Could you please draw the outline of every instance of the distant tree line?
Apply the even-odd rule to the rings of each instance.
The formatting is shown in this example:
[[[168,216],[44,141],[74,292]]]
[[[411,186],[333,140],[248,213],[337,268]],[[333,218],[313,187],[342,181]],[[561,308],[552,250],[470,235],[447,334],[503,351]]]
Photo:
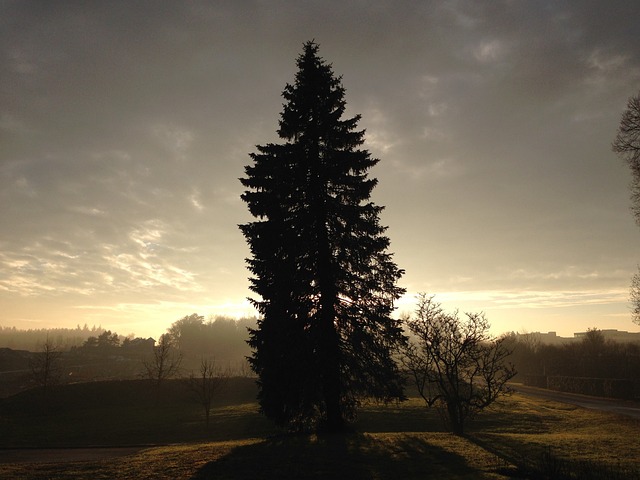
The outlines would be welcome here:
[[[0,397],[12,394],[36,386],[100,380],[118,380],[144,378],[152,379],[158,384],[167,378],[184,377],[195,377],[200,379],[200,388],[204,384],[208,390],[203,393],[205,405],[210,401],[210,383],[216,383],[219,376],[247,376],[251,374],[246,358],[251,353],[247,344],[248,329],[256,324],[256,318],[235,319],[224,317],[206,318],[194,313],[177,320],[157,339],[126,336],[98,327],[87,327],[26,330],[0,326]],[[206,381],[201,380],[203,375],[207,377]],[[216,379],[211,378],[215,373]]]
[[[45,342],[50,341],[59,349],[65,351],[75,347],[81,346],[91,336],[97,337],[105,331],[101,326],[94,326],[90,327],[86,324],[82,327],[78,324],[76,328],[63,328],[19,329],[15,327],[6,327],[0,326],[0,347],[10,348],[14,350],[40,351],[41,347]]]
[[[179,350],[182,354],[195,369],[199,369],[200,357],[215,357],[219,364],[226,363],[240,364],[251,352],[246,342],[248,338],[248,328],[254,328],[257,320],[253,317],[235,319],[221,316],[208,318],[194,313],[176,321],[166,330],[174,347]],[[149,339],[131,335],[125,336],[98,326],[90,327],[86,325],[74,328],[24,329],[0,326],[0,348],[9,348],[13,350],[26,350],[32,352],[39,352],[45,343],[54,344],[57,350],[65,352],[73,350],[78,354],[93,356],[106,356],[114,354],[125,354],[149,349]]]
[[[248,337],[247,328],[255,325],[255,318],[234,319],[225,317],[217,317],[206,320],[203,316],[193,313],[176,321],[159,338],[124,337],[105,329],[100,334],[89,336],[80,346],[72,347],[66,355],[66,364],[77,367],[71,369],[73,373],[83,380],[88,378],[132,378],[141,377],[152,378],[157,381],[167,378],[185,375],[200,369],[202,360],[215,360],[217,365],[237,375],[247,374],[246,359],[250,352],[246,341]],[[164,364],[171,358],[170,364]]]
[[[64,352],[63,359],[67,376],[67,380],[73,382],[112,379],[128,379],[140,377],[142,369],[142,361],[152,354],[155,342],[154,338],[123,337],[108,329],[98,335],[89,337],[79,346],[74,346],[68,351]]]
[[[605,339],[601,331],[591,328],[579,342],[572,342],[559,345],[544,344],[531,335],[518,335],[514,333],[505,336],[505,340],[513,352],[511,358],[518,372],[518,380],[540,387],[569,391],[583,390],[579,393],[610,396],[631,397],[640,396],[640,343],[623,343]],[[574,380],[579,379],[595,379],[594,381]]]
[[[633,378],[640,379],[640,343],[622,343],[610,340],[606,340],[602,332],[596,329],[590,329],[580,341],[574,342],[569,342],[559,345],[544,344],[531,335],[518,335],[514,333],[506,335],[506,340],[512,345],[513,351],[511,361],[516,365],[519,375],[564,375],[601,378]]]
[[[230,370],[237,374],[244,374],[248,372],[246,365],[246,358],[250,355],[251,351],[247,341],[249,337],[248,329],[255,328],[257,320],[254,316],[237,319],[219,316],[206,320],[203,316],[193,313],[174,322],[167,330],[167,334],[171,343],[177,350],[182,357],[182,368],[188,371],[199,371],[203,359],[214,359],[217,365]]]
[[[86,357],[102,357],[117,356],[132,357],[146,355],[155,344],[155,340],[151,338],[134,337],[133,335],[123,337],[109,330],[106,330],[96,336],[91,336],[86,339],[80,347],[71,347],[71,353]]]

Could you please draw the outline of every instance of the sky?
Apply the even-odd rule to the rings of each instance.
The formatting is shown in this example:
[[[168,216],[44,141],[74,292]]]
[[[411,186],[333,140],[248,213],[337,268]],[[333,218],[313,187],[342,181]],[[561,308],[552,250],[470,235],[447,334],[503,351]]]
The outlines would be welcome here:
[[[47,1],[1,0],[0,11],[0,325],[27,329],[100,325],[122,334],[158,337],[173,322],[189,314],[243,316],[256,314],[245,298],[251,296],[245,260],[250,251],[237,225],[250,221],[239,180],[256,145],[275,142],[284,86],[294,81],[295,61],[306,41],[314,39],[346,89],[347,115],[361,114],[366,148],[380,161],[369,174],[380,181],[371,199],[385,208],[382,215],[396,263],[407,272],[399,283],[408,291],[398,304],[398,314],[412,312],[417,292],[434,294],[446,309],[486,313],[494,333],[552,331],[565,336],[591,328],[639,331],[631,320],[627,289],[640,261],[640,230],[629,211],[629,168],[610,151],[626,101],[640,89],[640,1],[326,1]]]

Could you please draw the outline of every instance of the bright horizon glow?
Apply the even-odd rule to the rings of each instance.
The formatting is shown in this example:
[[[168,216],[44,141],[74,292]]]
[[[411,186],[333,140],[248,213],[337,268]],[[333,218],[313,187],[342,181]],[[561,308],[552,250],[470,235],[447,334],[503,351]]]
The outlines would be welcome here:
[[[458,310],[460,314],[484,311],[491,325],[491,334],[497,336],[507,332],[526,333],[555,331],[560,337],[573,337],[575,333],[585,331],[590,328],[611,329],[633,332],[640,331],[635,325],[623,326],[630,313],[624,307],[627,291],[591,292],[532,292],[468,291],[431,293],[447,312]],[[236,319],[258,317],[258,313],[247,299],[236,303],[230,299],[221,304],[189,304],[177,302],[159,302],[155,304],[121,304],[105,306],[93,305],[79,305],[74,307],[78,312],[78,321],[66,321],[62,319],[52,324],[27,319],[20,321],[16,327],[21,329],[60,328],[74,328],[78,325],[100,326],[105,329],[115,331],[121,335],[133,335],[141,337],[159,337],[174,322],[194,312],[208,319],[220,316]],[[395,316],[414,314],[418,292],[408,292],[396,302]]]

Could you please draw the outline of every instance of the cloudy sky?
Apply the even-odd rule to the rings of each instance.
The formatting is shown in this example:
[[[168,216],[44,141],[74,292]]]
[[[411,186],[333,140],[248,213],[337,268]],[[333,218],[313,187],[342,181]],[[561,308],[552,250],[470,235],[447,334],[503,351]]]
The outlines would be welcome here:
[[[0,12],[0,325],[26,328],[96,324],[123,334],[158,335],[184,315],[252,315],[244,260],[249,251],[237,225],[249,221],[239,181],[255,145],[275,141],[283,88],[296,74],[295,60],[306,40],[316,39],[322,55],[343,78],[349,115],[361,113],[367,148],[381,161],[371,173],[380,181],[372,199],[387,208],[382,215],[398,265],[407,271],[400,284],[409,290],[399,309],[412,310],[416,292],[434,293],[446,308],[486,312],[494,331],[555,331],[564,336],[593,327],[635,331],[627,299],[629,281],[640,260],[640,232],[629,211],[629,170],[609,149],[628,98],[640,89],[640,2],[633,1],[263,1],[117,1],[59,2],[2,0]]]

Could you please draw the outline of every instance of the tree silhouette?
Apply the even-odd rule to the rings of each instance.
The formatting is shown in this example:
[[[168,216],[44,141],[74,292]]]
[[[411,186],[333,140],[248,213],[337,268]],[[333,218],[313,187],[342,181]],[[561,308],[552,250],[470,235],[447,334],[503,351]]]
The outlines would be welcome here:
[[[205,425],[208,429],[210,422],[210,415],[214,397],[229,379],[229,371],[222,370],[216,363],[215,359],[208,359],[202,358],[200,364],[198,375],[190,374],[188,378],[188,386],[194,394],[199,403],[203,408],[205,416]]]
[[[637,221],[640,225],[640,92],[635,96],[629,98],[626,109],[623,113],[615,140],[612,145],[612,150],[616,153],[628,164],[632,174],[632,208]]]
[[[144,377],[154,381],[156,388],[159,388],[163,381],[176,375],[179,371],[182,359],[181,355],[176,353],[169,334],[162,334],[157,345],[153,346],[152,355],[150,359],[145,359],[142,361],[144,369]]]
[[[490,405],[500,396],[508,392],[506,384],[517,372],[506,360],[512,351],[505,345],[505,338],[493,339],[488,334],[489,324],[483,314],[473,313],[466,314],[467,319],[460,319],[457,312],[450,314],[443,311],[440,305],[427,295],[421,294],[418,299],[418,306],[415,316],[406,319],[406,324],[413,337],[405,349],[402,361],[412,378],[421,396],[429,407],[436,406],[443,409],[454,434],[463,436],[465,421]]]
[[[62,353],[58,347],[48,338],[43,343],[39,352],[35,353],[30,362],[31,376],[36,385],[42,388],[44,398],[46,398],[51,387],[59,383],[62,376]]]
[[[363,396],[387,399],[400,397],[402,392],[398,371],[390,352],[404,339],[399,321],[390,318],[395,302],[405,291],[396,285],[403,272],[396,266],[387,250],[390,242],[378,220],[382,208],[368,200],[378,180],[368,177],[368,171],[379,161],[359,147],[364,143],[364,131],[356,129],[361,116],[342,119],[346,106],[341,80],[318,54],[318,44],[308,41],[297,61],[298,72],[292,85],[287,84],[283,93],[285,101],[277,133],[284,143],[257,146],[257,153],[249,154],[254,162],[245,168],[246,177],[240,180],[247,189],[241,197],[257,220],[240,226],[253,256],[246,261],[252,274],[251,289],[261,297],[252,301],[261,315],[257,328],[250,331],[251,365],[259,377],[261,411],[279,423],[296,429],[322,426],[331,431],[341,430]]]
[[[626,109],[623,113],[615,140],[612,144],[612,150],[620,156],[628,165],[632,174],[631,191],[632,209],[637,224],[640,225],[640,92],[637,95],[629,98]],[[630,300],[633,306],[632,318],[635,323],[640,325],[640,270],[633,276],[630,291]]]

